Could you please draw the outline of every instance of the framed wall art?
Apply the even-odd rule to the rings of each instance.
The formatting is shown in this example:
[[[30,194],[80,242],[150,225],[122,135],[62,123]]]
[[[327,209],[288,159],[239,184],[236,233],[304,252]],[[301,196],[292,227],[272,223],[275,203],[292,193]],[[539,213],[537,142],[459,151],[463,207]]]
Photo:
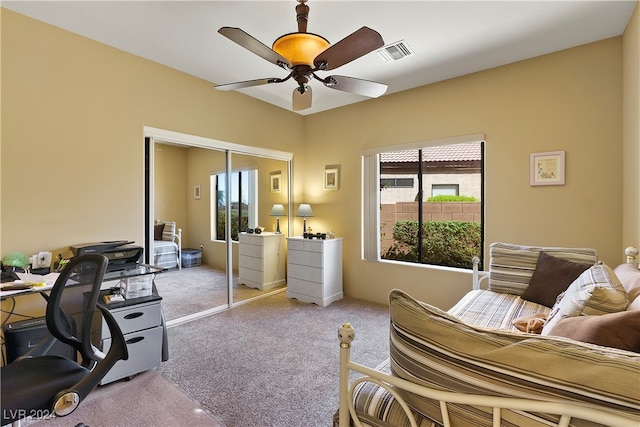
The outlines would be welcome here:
[[[281,192],[281,180],[282,176],[281,173],[272,173],[270,176],[270,184],[271,192],[273,193],[277,193]]]
[[[324,172],[324,188],[327,190],[337,190],[338,186],[339,172],[337,168],[327,168]]]
[[[565,185],[565,151],[555,151],[553,152],[532,153],[530,156],[530,186]]]

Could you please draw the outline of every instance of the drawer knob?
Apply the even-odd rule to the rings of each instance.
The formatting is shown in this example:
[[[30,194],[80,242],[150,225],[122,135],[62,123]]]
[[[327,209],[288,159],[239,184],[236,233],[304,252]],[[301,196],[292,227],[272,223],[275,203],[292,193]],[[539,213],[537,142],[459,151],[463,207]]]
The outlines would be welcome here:
[[[134,319],[140,317],[145,313],[142,312],[133,312],[135,313],[131,313],[124,316],[124,319],[131,320],[129,319]]]
[[[134,337],[128,340],[126,340],[126,344],[134,344],[139,342],[143,340],[144,340],[145,337],[143,336],[136,336],[138,337]]]

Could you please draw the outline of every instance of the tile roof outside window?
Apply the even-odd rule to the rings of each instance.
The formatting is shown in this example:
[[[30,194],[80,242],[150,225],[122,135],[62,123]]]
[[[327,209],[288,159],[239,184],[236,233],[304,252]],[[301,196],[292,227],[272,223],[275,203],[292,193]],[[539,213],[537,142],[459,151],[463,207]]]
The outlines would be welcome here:
[[[430,147],[423,148],[423,160],[431,162],[446,161],[474,161],[481,160],[481,142],[474,142],[470,143],[464,143]],[[407,150],[409,151],[389,152],[381,153],[380,158],[382,163],[409,163],[418,161],[418,150]]]

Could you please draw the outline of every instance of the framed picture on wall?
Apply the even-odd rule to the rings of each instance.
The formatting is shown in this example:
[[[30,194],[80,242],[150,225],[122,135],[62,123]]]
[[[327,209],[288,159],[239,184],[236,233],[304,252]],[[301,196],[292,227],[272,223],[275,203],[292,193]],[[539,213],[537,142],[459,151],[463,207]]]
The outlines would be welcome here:
[[[565,185],[565,151],[556,151],[554,152],[531,153],[530,158],[530,186]]]
[[[273,193],[277,193],[281,192],[281,177],[282,177],[281,173],[277,173],[275,174],[271,174],[270,177],[270,184],[271,192]]]
[[[338,190],[338,183],[339,173],[337,168],[329,168],[324,170],[324,188],[327,190]]]

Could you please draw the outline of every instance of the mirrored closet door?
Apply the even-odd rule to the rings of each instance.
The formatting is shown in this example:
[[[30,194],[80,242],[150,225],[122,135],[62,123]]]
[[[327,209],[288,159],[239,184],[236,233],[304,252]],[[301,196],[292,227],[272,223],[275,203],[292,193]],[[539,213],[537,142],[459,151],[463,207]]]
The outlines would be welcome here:
[[[161,133],[146,139],[147,159],[147,262],[167,267],[166,271],[157,276],[156,285],[162,297],[166,320],[171,324],[189,320],[231,307],[234,303],[284,290],[284,240],[288,233],[291,156],[286,153],[273,152],[216,141],[145,128],[147,134]],[[174,222],[180,241],[182,259],[178,267],[168,254],[161,255],[170,237],[168,231]],[[271,216],[275,204],[282,207],[285,212],[282,216]],[[259,246],[266,247],[269,259],[260,261]],[[277,221],[282,234],[275,235]],[[163,234],[158,233],[161,224],[165,224]]]

